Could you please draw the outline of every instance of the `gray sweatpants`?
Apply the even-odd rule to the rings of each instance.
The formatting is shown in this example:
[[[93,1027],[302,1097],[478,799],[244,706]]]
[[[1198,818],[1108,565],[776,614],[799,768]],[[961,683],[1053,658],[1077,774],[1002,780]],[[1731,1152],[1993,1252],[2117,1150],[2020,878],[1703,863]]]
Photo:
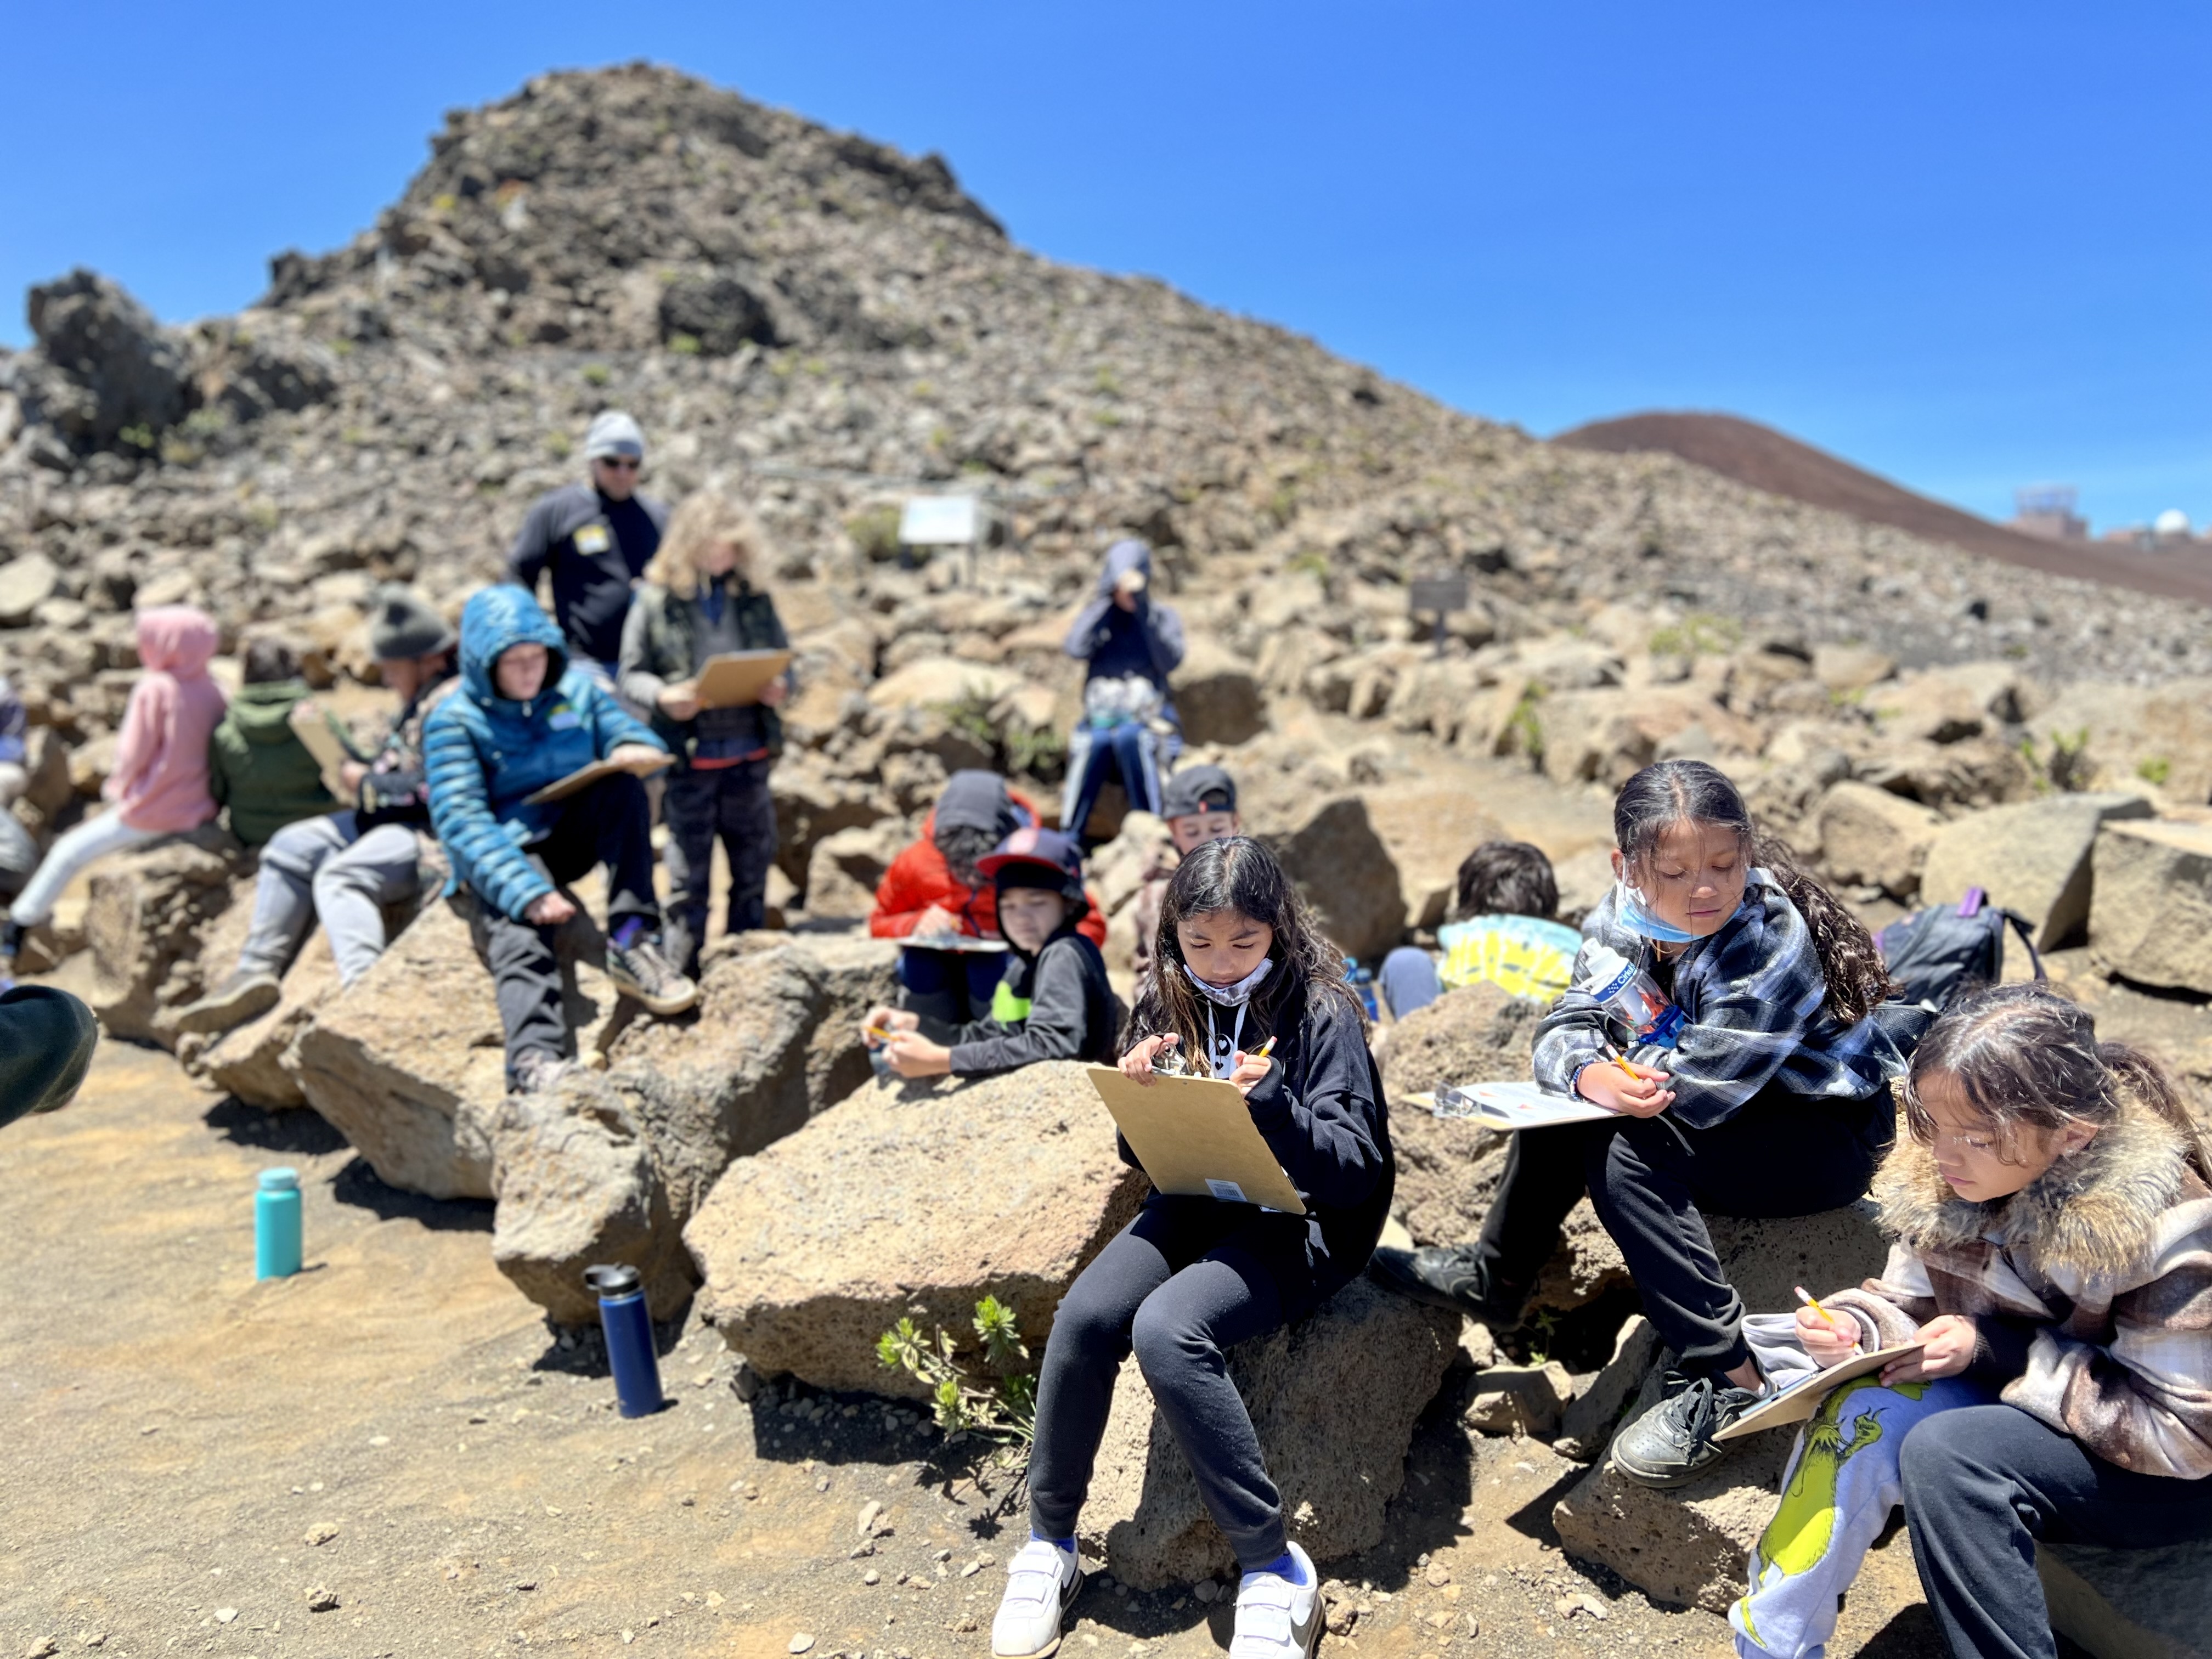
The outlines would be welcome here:
[[[252,927],[239,961],[240,971],[283,975],[319,920],[327,931],[343,986],[349,987],[365,975],[386,947],[382,908],[413,896],[419,888],[419,852],[416,830],[403,824],[386,824],[360,834],[353,811],[294,822],[278,831],[262,850]]]

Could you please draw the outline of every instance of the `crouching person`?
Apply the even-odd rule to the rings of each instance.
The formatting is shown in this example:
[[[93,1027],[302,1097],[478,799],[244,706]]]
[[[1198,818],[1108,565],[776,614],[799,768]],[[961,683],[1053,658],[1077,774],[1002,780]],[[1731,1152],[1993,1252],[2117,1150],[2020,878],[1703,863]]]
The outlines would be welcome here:
[[[560,888],[604,865],[609,885],[606,969],[617,991],[658,1016],[678,1014],[696,1005],[697,987],[668,963],[659,946],[647,792],[639,776],[617,773],[556,800],[532,805],[526,798],[595,761],[641,762],[666,753],[659,739],[586,673],[568,668],[561,634],[526,592],[507,584],[478,592],[465,605],[460,628],[460,684],[431,712],[423,732],[432,822],[453,866],[448,892],[466,885],[475,899],[472,933],[496,985],[510,1088],[526,1094],[547,1088],[568,1067],[570,1048],[555,935],[577,912]]]
[[[440,613],[405,586],[390,583],[376,594],[369,637],[383,683],[403,704],[386,738],[369,760],[344,762],[341,781],[356,794],[354,808],[295,821],[276,830],[262,850],[252,927],[234,972],[213,992],[179,1012],[179,1029],[186,1032],[223,1033],[259,1016],[279,1000],[281,980],[319,921],[326,929],[342,986],[350,987],[365,975],[386,947],[384,908],[416,896],[431,815],[423,763],[423,727],[430,714],[457,684],[454,631]]]
[[[999,926],[1010,947],[1004,975],[994,989],[988,1015],[957,1026],[884,1006],[869,1014],[865,1034],[870,1047],[883,1047],[885,1063],[901,1077],[988,1076],[1049,1060],[1107,1060],[1115,1054],[1121,1014],[1099,948],[1079,927],[1090,909],[1077,843],[1066,834],[1028,826],[1016,830],[996,850],[976,862],[977,874],[993,884]]]

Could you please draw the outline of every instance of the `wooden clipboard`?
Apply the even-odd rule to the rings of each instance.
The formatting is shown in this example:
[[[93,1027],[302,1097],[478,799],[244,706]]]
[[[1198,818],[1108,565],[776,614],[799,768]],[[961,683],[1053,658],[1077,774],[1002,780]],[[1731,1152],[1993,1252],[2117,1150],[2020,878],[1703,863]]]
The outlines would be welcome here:
[[[356,758],[328,716],[311,698],[294,705],[287,715],[287,725],[317,763],[324,787],[335,801],[346,802],[351,798],[342,780],[341,769],[344,762]]]
[[[1717,1442],[1730,1440],[1769,1429],[1799,1425],[1812,1418],[1820,1405],[1838,1387],[1880,1370],[1893,1361],[1920,1352],[1925,1345],[1916,1342],[1867,1352],[1804,1378],[1753,1409],[1714,1437]]]
[[[1294,1214],[1305,1214],[1304,1201],[1253,1121],[1243,1097],[1230,1083],[1218,1079],[1157,1076],[1150,1085],[1139,1084],[1112,1066],[1087,1067],[1095,1087],[1155,1187],[1163,1193],[1255,1204]]]
[[[673,764],[673,756],[658,753],[649,760],[620,763],[607,759],[597,760],[525,797],[525,805],[537,805],[558,801],[607,777],[622,775],[646,777]]]
[[[794,653],[787,649],[722,653],[709,658],[695,678],[695,695],[702,708],[715,708],[757,705],[767,686],[788,669]]]

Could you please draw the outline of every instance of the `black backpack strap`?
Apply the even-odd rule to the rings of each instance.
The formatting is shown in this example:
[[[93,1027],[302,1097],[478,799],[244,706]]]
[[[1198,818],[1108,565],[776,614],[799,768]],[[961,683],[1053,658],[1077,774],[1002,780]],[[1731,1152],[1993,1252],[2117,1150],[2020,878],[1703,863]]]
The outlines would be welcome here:
[[[2029,954],[2036,982],[2048,983],[2048,975],[2033,939],[2033,927],[2028,919],[2021,914],[2008,908],[2001,911],[2005,921],[2017,933]]]

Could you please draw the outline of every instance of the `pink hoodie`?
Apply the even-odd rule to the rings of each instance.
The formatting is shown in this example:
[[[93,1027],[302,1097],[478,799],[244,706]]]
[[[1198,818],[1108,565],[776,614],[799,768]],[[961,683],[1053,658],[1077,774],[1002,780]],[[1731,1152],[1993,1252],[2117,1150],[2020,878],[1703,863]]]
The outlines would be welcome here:
[[[102,790],[126,825],[165,833],[187,831],[214,817],[218,811],[209,789],[209,750],[211,735],[225,713],[225,697],[205,672],[220,641],[213,618],[194,606],[168,605],[142,610],[137,616],[137,636],[143,672],[130,696],[118,738],[115,765]]]

